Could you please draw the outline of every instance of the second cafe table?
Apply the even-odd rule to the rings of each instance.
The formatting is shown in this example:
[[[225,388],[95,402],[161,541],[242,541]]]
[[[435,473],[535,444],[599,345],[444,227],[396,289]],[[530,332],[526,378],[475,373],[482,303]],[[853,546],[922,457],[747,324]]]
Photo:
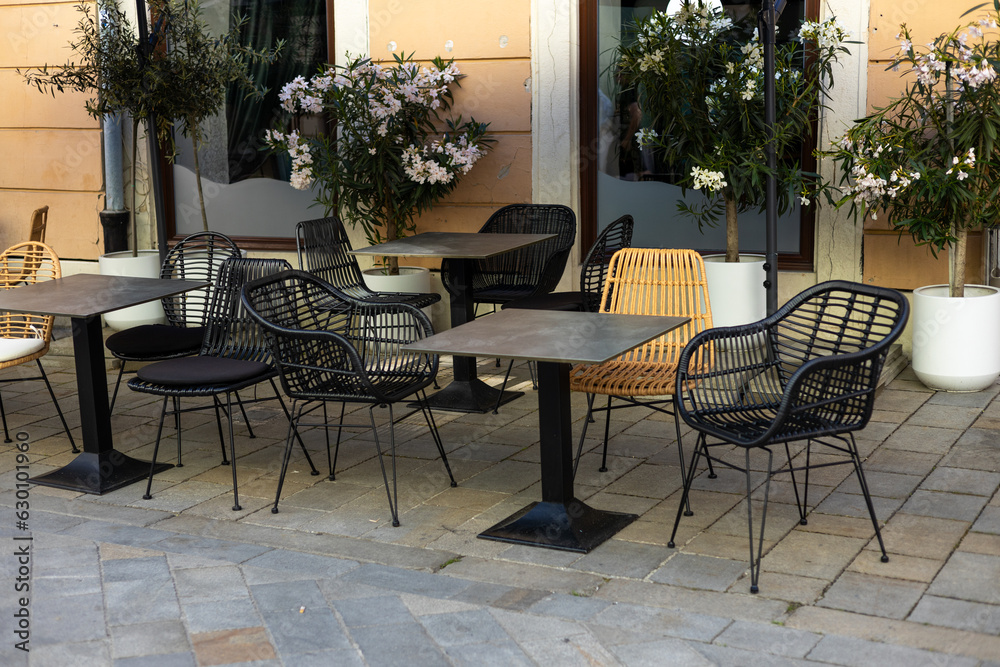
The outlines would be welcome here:
[[[427,353],[513,357],[537,360],[542,501],[531,504],[481,533],[480,538],[580,552],[589,551],[635,520],[636,515],[595,509],[575,498],[573,483],[573,461],[569,377],[571,366],[577,363],[602,363],[685,324],[690,318],[676,317],[507,309],[408,345],[404,349]]]
[[[454,280],[459,292],[451,298],[451,326],[456,327],[475,320],[475,306],[472,293],[472,274],[475,260],[492,257],[553,238],[556,234],[493,234],[450,232],[427,232],[352,251],[354,255],[387,256],[398,256],[457,259]],[[454,356],[453,361],[454,381],[428,398],[431,408],[463,412],[485,413],[522,395],[523,392],[501,391],[478,379],[475,356]]]

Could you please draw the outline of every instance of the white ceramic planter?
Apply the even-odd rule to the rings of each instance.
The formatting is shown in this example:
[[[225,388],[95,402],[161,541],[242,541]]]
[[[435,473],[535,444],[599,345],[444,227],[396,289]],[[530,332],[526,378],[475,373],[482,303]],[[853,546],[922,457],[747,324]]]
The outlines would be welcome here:
[[[158,250],[140,250],[137,256],[133,257],[131,251],[126,251],[106,254],[99,257],[99,268],[102,275],[110,275],[157,278],[160,271],[160,260]],[[139,325],[164,323],[165,317],[160,300],[151,302],[107,313],[103,316],[108,326],[118,331]]]
[[[704,258],[712,314],[713,326],[717,327],[742,325],[762,319],[766,316],[766,291],[763,285],[765,274],[763,270],[764,257],[759,255],[740,255],[740,261],[732,263],[725,262],[725,255],[711,255]]]
[[[379,268],[368,269],[363,271],[363,277],[368,288],[374,291],[389,292],[420,293],[429,293],[431,289],[430,273],[427,268],[419,267],[410,267],[399,266],[399,275],[395,276],[387,275]]]
[[[912,368],[919,379],[930,389],[958,392],[971,392],[983,390],[993,384],[1000,375],[1000,346],[995,343],[1000,330],[1000,288],[980,285],[965,285],[965,297],[959,298],[948,297],[948,285],[933,285],[919,288],[913,291],[913,339]]]

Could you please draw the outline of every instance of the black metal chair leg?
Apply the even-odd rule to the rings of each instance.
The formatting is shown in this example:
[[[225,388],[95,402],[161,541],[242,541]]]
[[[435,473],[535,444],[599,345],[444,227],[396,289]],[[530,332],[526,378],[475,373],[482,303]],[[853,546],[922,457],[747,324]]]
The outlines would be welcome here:
[[[768,453],[768,464],[764,498],[761,516],[761,522],[756,555],[755,559],[754,548],[752,511],[752,501],[751,496],[752,492],[750,458],[750,448],[745,448],[745,469],[747,496],[748,527],[749,537],[751,585],[750,592],[755,593],[759,592],[758,584],[761,565],[764,537],[766,525],[766,518],[773,457],[771,450],[764,448]]]
[[[612,396],[608,395],[605,427],[603,448],[602,459],[602,463],[599,472],[607,472],[607,468],[606,463],[608,446],[610,422],[611,406]]]
[[[148,500],[152,498],[151,493],[151,484],[154,476],[158,451],[161,440],[162,430],[166,413],[168,397],[164,397],[163,405],[161,411],[161,416],[159,422],[156,440],[154,445],[154,449],[145,493],[143,499]]]
[[[807,525],[806,512],[807,508],[800,498],[792,458],[790,451],[790,446],[787,441],[784,446],[786,451],[790,475],[797,508],[800,516],[800,525]],[[805,471],[808,475],[808,466]]]
[[[687,475],[686,475],[684,458],[679,419],[677,415],[676,405],[674,411],[674,418],[678,452],[682,480],[686,479]],[[688,496],[685,500],[685,505],[684,516],[691,516],[694,514],[690,505],[690,499]]]
[[[240,410],[244,419],[245,424],[248,431],[248,437],[252,439],[256,437],[251,424],[248,416],[245,410],[244,405],[240,397],[238,392],[234,392]]]
[[[883,563],[889,561],[871,497],[853,434],[848,433],[850,453],[855,470],[877,538],[880,548],[882,554],[880,559]]]
[[[116,402],[117,395],[119,391],[120,385],[123,375],[126,362],[122,360],[117,377],[114,390],[112,396],[109,407],[109,412],[112,413]]]
[[[341,405],[337,433],[337,437],[334,448],[333,461],[331,469],[331,475],[330,479],[333,480],[333,474],[334,474],[339,454],[339,447],[341,443],[344,416],[346,408],[346,403],[341,401]]]
[[[308,451],[307,450],[297,428],[294,431],[294,438],[298,441],[300,446],[311,469],[311,475],[316,476],[320,474],[318,470],[315,466]],[[277,398],[285,414],[287,419],[291,420],[292,416],[284,402],[272,378],[270,382]]]
[[[225,437],[222,429],[220,411],[220,404],[217,396],[213,395],[213,400],[219,437],[220,447],[222,454],[222,460],[221,465],[228,465],[231,463],[227,458],[225,443]]]
[[[181,421],[180,402],[179,397],[174,396],[172,401],[173,403],[175,424],[176,446],[176,454],[177,460],[176,467],[183,467],[182,458],[181,433]]]
[[[681,499],[678,505],[677,513],[669,541],[667,546],[672,549],[675,548],[675,539],[684,508],[688,503],[690,491],[697,465],[705,446],[705,438],[704,434],[699,434],[692,457],[692,460],[687,472],[684,482]],[[708,459],[708,452],[705,450],[704,454]]]
[[[2,394],[0,394],[0,419],[2,419],[3,426],[4,430],[4,443],[10,443],[14,441],[9,437],[8,427],[2,400]]]
[[[233,432],[234,428],[232,416],[232,398],[230,393],[227,393],[227,410],[229,433],[229,442],[234,498],[233,512],[242,510],[238,498],[238,488],[236,464],[236,460],[234,436]]]
[[[417,392],[417,400],[423,414],[430,430],[435,443],[445,467],[450,480],[450,486],[454,488],[457,484],[452,473],[442,441],[430,408],[427,402],[427,397],[424,391]]]
[[[271,509],[271,513],[275,514],[279,512],[278,506],[285,477],[290,460],[293,444],[293,433],[297,432],[298,417],[294,416],[296,408],[296,404],[293,400],[292,410],[293,418],[289,419],[288,432],[286,438],[286,444],[281,466],[276,494],[274,504]],[[301,416],[302,409],[300,406],[299,411],[299,416]]]
[[[582,451],[588,428],[589,423],[593,422],[592,416],[593,404],[596,395],[588,393],[587,396],[588,406],[586,418],[585,417],[574,463],[573,474],[574,480],[576,475],[580,459],[582,455]]]
[[[60,406],[45,372],[40,359],[36,359],[36,363],[38,367],[44,382],[49,393],[68,438],[71,444],[71,451],[78,454],[80,451],[76,445]],[[9,442],[9,437],[7,434],[7,428],[5,414],[3,418],[5,433],[5,442]],[[2,405],[0,405],[0,414],[2,414]]]
[[[374,410],[376,406],[372,404],[369,408],[370,421],[382,474],[389,502],[392,519],[392,525],[396,527],[400,526],[398,516],[398,498],[396,480],[394,429],[392,407],[388,405],[389,412],[390,446],[390,454],[392,469],[392,489],[390,487],[382,454],[382,450],[378,434],[377,424],[374,418]]]

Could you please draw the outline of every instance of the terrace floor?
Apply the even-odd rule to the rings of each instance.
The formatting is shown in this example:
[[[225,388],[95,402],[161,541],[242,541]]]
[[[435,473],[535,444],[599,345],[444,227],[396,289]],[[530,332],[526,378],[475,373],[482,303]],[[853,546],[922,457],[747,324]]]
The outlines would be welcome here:
[[[696,515],[682,520],[677,549],[667,548],[681,487],[673,423],[642,408],[612,414],[609,472],[598,473],[600,417],[577,475],[577,496],[596,507],[640,514],[636,522],[587,555],[480,540],[476,534],[539,496],[537,402],[523,364],[514,378],[528,393],[493,416],[435,413],[459,487],[451,489],[419,413],[397,429],[401,526],[393,528],[371,435],[355,433],[341,444],[335,482],[312,474],[297,448],[283,490],[279,514],[271,513],[287,423],[273,401],[248,408],[256,439],[239,423],[236,429],[241,511],[233,512],[230,468],[221,466],[218,435],[211,413],[185,414],[183,465],[155,476],[152,500],[143,500],[143,483],[98,497],[32,486],[28,532],[16,529],[14,445],[0,444],[0,590],[0,665],[101,665],[503,665],[1000,665],[1000,385],[973,395],[929,392],[906,370],[880,393],[873,422],[857,436],[891,561],[881,564],[873,530],[849,465],[822,469],[811,476],[809,525],[799,525],[789,482],[779,476],[772,483],[759,595],[748,593],[745,482],[741,474],[721,470],[717,480],[700,475],[691,499]],[[32,476],[64,464],[74,457],[40,381],[2,386],[10,431],[27,433]],[[140,458],[151,457],[160,399],[123,390],[113,418],[117,449]],[[30,534],[30,654],[15,649],[17,545]],[[71,425],[79,424],[72,367],[45,361]],[[321,430],[303,433],[318,468],[327,465]],[[168,426],[160,459],[174,462],[173,430]],[[492,360],[482,361],[479,376],[500,383]],[[584,414],[583,396],[574,396],[577,433]],[[763,497],[763,475],[756,475],[755,504]]]

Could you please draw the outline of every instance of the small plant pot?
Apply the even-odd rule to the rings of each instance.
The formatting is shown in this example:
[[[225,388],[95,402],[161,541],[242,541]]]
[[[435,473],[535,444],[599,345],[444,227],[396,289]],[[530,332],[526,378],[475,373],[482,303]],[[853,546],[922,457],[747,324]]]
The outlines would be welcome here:
[[[131,251],[118,252],[106,254],[99,257],[99,268],[102,275],[158,278],[160,270],[160,259],[158,250],[139,250],[137,256],[133,257]],[[105,323],[116,331],[147,324],[159,324],[166,320],[160,300],[151,302],[110,312],[104,315]]]
[[[431,290],[430,273],[428,269],[421,267],[399,266],[399,275],[386,275],[381,268],[368,269],[363,271],[363,277],[367,286],[373,291],[388,292],[419,293],[429,293]]]
[[[766,291],[763,285],[765,274],[763,270],[764,257],[759,255],[739,255],[740,262],[725,262],[725,255],[704,256],[705,267],[712,313],[713,326],[717,327],[742,325],[763,319],[766,315]]]

